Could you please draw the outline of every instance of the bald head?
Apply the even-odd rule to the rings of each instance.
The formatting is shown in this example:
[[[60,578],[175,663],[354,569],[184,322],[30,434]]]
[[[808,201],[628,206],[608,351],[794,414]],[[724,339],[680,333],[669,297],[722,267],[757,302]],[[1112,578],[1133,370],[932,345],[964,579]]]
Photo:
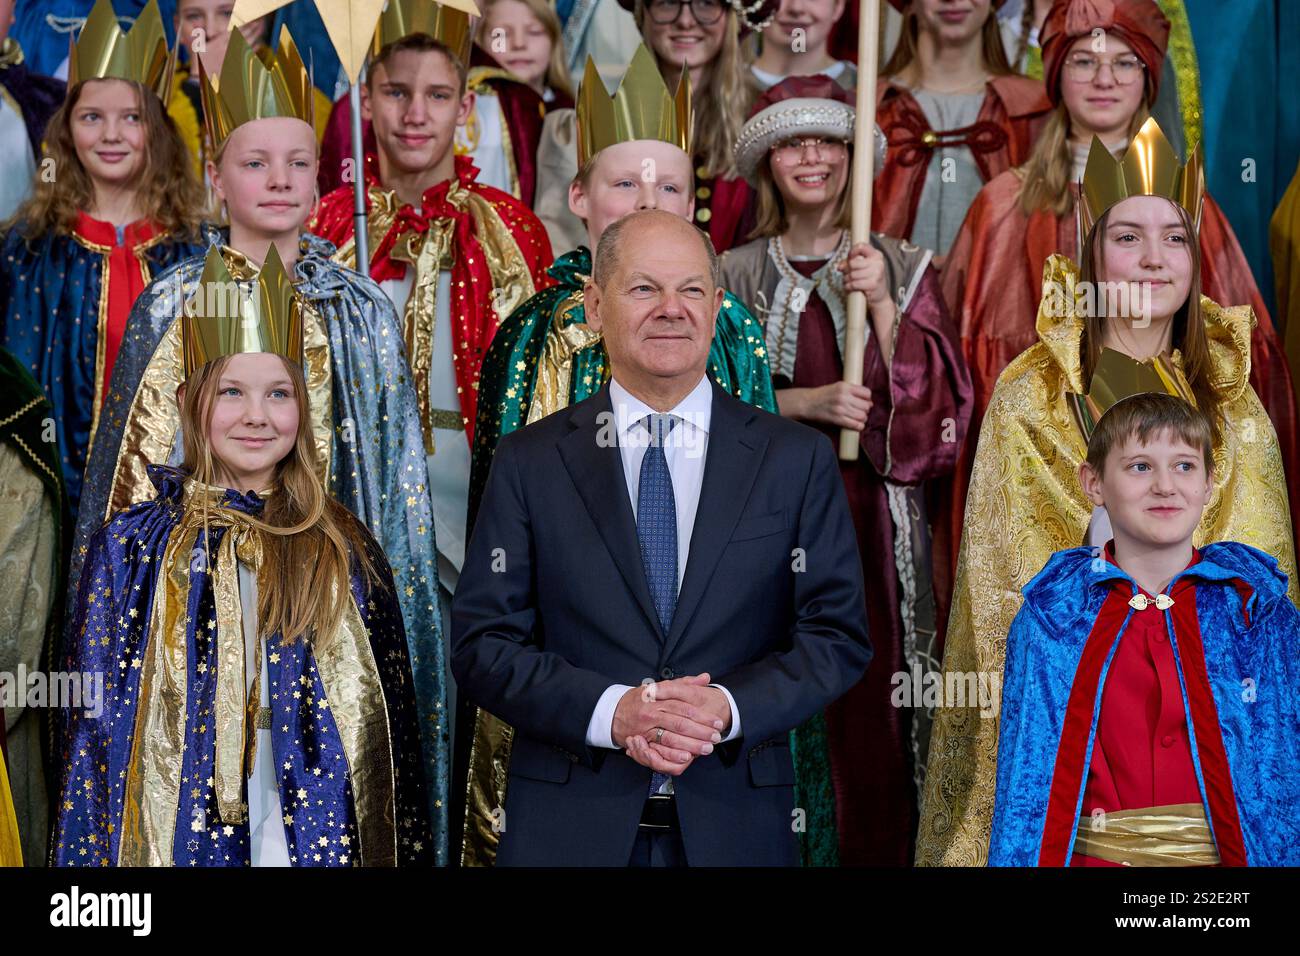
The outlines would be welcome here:
[[[717,316],[725,294],[718,286],[718,261],[709,239],[681,217],[657,209],[632,213],[608,226],[599,241],[592,276],[584,286],[584,304],[587,326],[602,335],[612,377],[634,395],[660,411],[671,409],[701,381],[705,374]]]
[[[623,261],[623,247],[628,246],[632,251],[649,249],[661,243],[672,243],[685,254],[694,245],[700,257],[700,272],[709,277],[715,289],[720,281],[719,259],[708,235],[680,216],[661,210],[644,210],[629,214],[607,227],[601,236],[594,256],[593,281],[603,289]]]

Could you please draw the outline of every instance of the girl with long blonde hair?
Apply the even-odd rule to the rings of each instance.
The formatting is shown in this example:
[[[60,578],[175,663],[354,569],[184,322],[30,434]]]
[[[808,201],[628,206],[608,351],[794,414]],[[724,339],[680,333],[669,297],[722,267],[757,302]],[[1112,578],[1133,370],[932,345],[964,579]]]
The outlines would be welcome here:
[[[653,51],[668,88],[674,90],[684,70],[689,77],[692,94],[694,160],[696,164],[695,223],[708,232],[719,253],[744,240],[752,227],[752,193],[735,165],[734,146],[759,88],[742,52],[741,35],[764,29],[776,11],[776,2],[770,0],[751,14],[740,0],[618,0],[632,11],[647,46]]]
[[[45,154],[37,169],[32,194],[6,226],[0,245],[0,341],[26,366],[51,399],[64,478],[74,515],[77,509],[86,461],[133,302],[154,277],[201,249],[198,227],[203,198],[183,143],[159,96],[142,82],[107,76],[76,81],[46,127]]]
[[[196,365],[176,392],[185,453],[180,466],[150,465],[156,496],[116,514],[89,539],[65,662],[72,672],[115,674],[96,710],[64,709],[63,790],[55,831],[56,865],[213,866],[383,866],[427,864],[433,855],[410,660],[392,573],[377,541],[357,518],[328,495],[322,481],[303,362],[302,324],[263,308],[256,337],[233,331],[249,315],[187,317],[181,328],[186,367]],[[199,326],[226,323],[219,355]]]
[[[309,421],[321,485],[377,537],[392,573],[414,671],[429,820],[433,820],[435,859],[445,860],[447,785],[449,762],[442,630],[437,612],[438,579],[435,537],[416,384],[407,359],[402,326],[391,302],[375,282],[333,261],[334,245],[304,230],[317,202],[318,145],[313,131],[314,99],[302,60],[287,31],[282,31],[274,50],[253,51],[238,30],[231,32],[220,77],[205,77],[208,135],[215,146],[206,171],[229,225],[204,229],[207,254],[190,256],[145,289],[132,312],[102,424],[90,457],[69,576],[73,589],[82,575],[83,547],[107,517],[151,496],[150,464],[181,465],[189,432],[173,399],[183,360],[180,315],[211,268],[235,284],[262,281],[273,262],[282,264],[283,280],[266,288],[293,295],[300,308]],[[287,619],[293,627],[311,618],[294,610]],[[295,511],[286,520],[294,522],[311,512]],[[304,561],[294,571],[301,575],[314,565]]]
[[[525,82],[541,96],[548,109],[572,106],[574,92],[566,61],[560,22],[553,5],[545,0],[487,0],[481,6],[482,18],[477,25],[476,42],[498,62]]]

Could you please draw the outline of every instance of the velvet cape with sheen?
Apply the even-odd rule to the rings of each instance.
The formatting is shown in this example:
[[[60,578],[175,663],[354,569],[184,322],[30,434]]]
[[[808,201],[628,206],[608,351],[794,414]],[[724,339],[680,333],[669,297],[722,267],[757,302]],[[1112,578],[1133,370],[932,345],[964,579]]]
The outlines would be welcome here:
[[[1296,689],[1300,674],[1300,613],[1287,597],[1287,580],[1272,557],[1246,545],[1225,541],[1204,547],[1200,561],[1175,576],[1165,590],[1184,577],[1195,580],[1195,592],[1185,592],[1163,613],[1178,667],[1198,786],[1222,865],[1294,866],[1300,863],[1300,723]],[[1108,669],[1133,613],[1127,602],[1138,587],[1120,567],[1097,557],[1092,547],[1059,551],[1024,589],[1024,601],[1007,638],[995,804],[989,853],[989,865],[1066,865],[1074,843]]]
[[[931,645],[934,627],[929,577],[930,547],[922,486],[952,470],[970,412],[971,388],[954,325],[946,313],[929,251],[873,233],[872,245],[885,256],[887,288],[899,290],[893,356],[885,362],[875,333],[868,331],[862,383],[871,389],[873,400],[857,461],[838,463],[855,526],[865,580],[872,582],[867,609],[875,655],[862,680],[826,709],[820,740],[814,720],[794,731],[798,805],[809,810],[803,857],[810,865],[907,866],[911,860],[928,731],[924,708],[894,706],[895,674],[938,672],[938,655]],[[843,379],[842,358],[820,285],[802,308],[793,381],[779,377],[777,387],[818,387]],[[723,282],[766,323],[777,319],[759,303],[773,303],[780,276],[765,238],[727,252],[723,259]],[[837,443],[839,428],[815,425]],[[822,815],[818,802],[826,789],[830,805]]]
[[[300,240],[300,256],[291,271],[296,295],[318,315],[331,388],[329,396],[330,452],[325,473],[327,492],[356,515],[379,542],[395,577],[414,675],[427,793],[438,861],[445,859],[449,744],[446,720],[446,673],[438,601],[438,583],[432,511],[425,478],[427,470],[417,399],[402,343],[401,325],[390,301],[373,281],[330,260],[336,247],[321,238],[305,233]],[[184,301],[195,293],[206,260],[196,255],[156,278],[133,307],[88,466],[69,575],[70,599],[75,597],[84,545],[111,513],[146,499],[149,493],[141,481],[123,483],[120,472],[139,472],[149,463],[180,463],[179,412],[168,398],[181,380],[177,317]],[[160,409],[141,408],[136,393],[157,381]],[[209,229],[206,238],[229,255],[226,230]],[[139,446],[146,441],[171,447],[153,462]],[[141,419],[163,417],[157,426],[173,436],[145,434]],[[167,348],[173,348],[174,366],[166,362]]]
[[[90,537],[63,667],[69,673],[104,673],[102,712],[64,706],[63,791],[54,833],[55,866],[113,866],[136,851],[122,841],[149,837],[148,814],[133,814],[131,779],[141,765],[174,763],[167,772],[181,776],[152,792],[145,783],[144,803],[157,798],[176,812],[171,846],[158,849],[163,859],[177,866],[247,866],[250,858],[249,824],[226,821],[218,815],[213,777],[221,734],[217,702],[226,641],[245,642],[244,633],[222,634],[213,572],[218,562],[193,558],[194,553],[215,555],[233,528],[213,523],[205,547],[201,523],[176,554],[182,568],[164,566],[173,534],[186,534],[185,515],[199,510],[189,503],[184,471],[152,465],[157,497],[121,512]],[[428,864],[433,858],[409,657],[392,577],[374,538],[357,522],[357,529],[380,576],[378,586],[366,579],[354,555],[349,594],[369,639],[369,652],[340,666],[312,641],[283,642],[278,633],[262,637],[272,709],[271,746],[290,860],[297,866]],[[164,693],[184,695],[184,701],[169,700],[183,724],[183,750],[172,755],[156,735],[142,739],[140,713],[150,696],[146,683],[166,679],[141,664],[165,636],[155,632],[154,606],[169,588],[178,588],[184,606],[183,684],[168,684]],[[326,690],[333,671],[356,669],[368,678],[341,684],[353,691],[378,678],[381,700],[362,704],[379,712],[388,751],[365,744],[361,766],[352,765],[341,714],[357,701],[331,700]],[[386,790],[386,811],[377,829],[367,828],[357,812],[365,786]],[[226,490],[218,507],[257,516],[266,504],[257,494]],[[369,742],[377,730],[373,724],[361,729]],[[143,761],[136,746],[152,748]]]

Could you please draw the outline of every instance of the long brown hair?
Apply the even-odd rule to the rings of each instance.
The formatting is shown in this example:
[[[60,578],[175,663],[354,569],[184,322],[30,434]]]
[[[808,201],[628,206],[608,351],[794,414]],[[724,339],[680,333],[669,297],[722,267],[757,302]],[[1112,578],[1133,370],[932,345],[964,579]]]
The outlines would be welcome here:
[[[1048,211],[1059,217],[1071,212],[1074,205],[1074,195],[1069,186],[1073,182],[1074,156],[1070,138],[1072,131],[1070,116],[1065,104],[1061,102],[1055,107],[1035,143],[1028,159],[1019,169],[1022,182],[1017,196],[1020,207],[1025,216],[1039,210]],[[1129,122],[1128,137],[1130,142],[1150,115],[1145,97]]]
[[[735,164],[734,146],[758,92],[757,86],[742,54],[735,11],[728,5],[725,9],[726,22],[722,43],[716,58],[701,68],[701,83],[692,87],[693,135],[693,161],[704,168],[704,177],[733,178],[739,173]],[[646,30],[647,18],[644,0],[635,0],[635,19],[646,45],[652,49]],[[667,81],[670,89],[674,89],[679,69],[674,66]],[[664,63],[655,52],[656,61],[663,72]]]
[[[561,25],[553,4],[547,0],[517,0],[529,9],[545,29],[552,45],[543,85],[557,94],[572,100],[574,92],[566,61]],[[480,6],[482,16],[476,27],[480,44],[490,54],[489,38],[481,35],[488,11],[500,0],[485,0]]]
[[[203,207],[203,192],[193,170],[193,161],[172,120],[155,94],[140,83],[124,80],[134,91],[140,106],[144,137],[144,162],[136,186],[142,217],[160,226],[167,235],[196,237]],[[55,177],[35,176],[33,193],[9,222],[26,223],[30,237],[71,232],[82,211],[93,207],[94,184],[77,155],[71,129],[71,117],[86,83],[98,81],[86,80],[71,88],[63,104],[54,112],[46,128],[44,156],[54,162]]]
[[[284,640],[327,637],[342,614],[350,589],[350,558],[355,556],[364,574],[375,585],[383,582],[370,558],[357,518],[326,494],[317,473],[317,458],[303,370],[297,363],[285,360],[284,365],[291,381],[300,418],[293,448],[276,467],[274,483],[260,520],[250,516],[250,522],[263,532],[263,556],[259,579],[273,584],[258,589],[258,618],[261,637],[279,632]],[[180,410],[184,452],[183,468],[198,481],[210,485],[216,483],[216,465],[209,438],[212,409],[222,372],[231,358],[225,355],[199,368],[187,381]]]
[[[881,76],[894,77],[903,72],[918,56],[919,18],[913,1],[904,12],[901,32],[891,55],[880,71]],[[991,4],[988,16],[982,27],[981,35],[982,57],[986,69],[995,76],[1012,75],[1017,72],[1008,60],[998,24],[998,18]]]
[[[1184,373],[1195,397],[1197,406],[1211,423],[1215,445],[1221,437],[1220,421],[1222,398],[1212,380],[1213,370],[1204,318],[1200,306],[1201,280],[1201,259],[1197,233],[1190,216],[1180,205],[1171,202],[1186,232],[1191,274],[1187,299],[1174,315],[1171,340],[1173,348],[1181,349]],[[1085,314],[1080,356],[1083,383],[1090,382],[1101,353],[1106,315],[1105,296],[1093,295],[1095,306],[1091,314]],[[1080,284],[1094,284],[1105,279],[1102,275],[1102,256],[1110,210],[1106,211],[1084,239],[1080,253]]]
[[[756,168],[754,187],[757,198],[755,228],[747,235],[749,239],[781,235],[788,229],[789,225],[784,201],[771,170],[771,151],[761,160]],[[833,224],[837,229],[849,228],[851,224],[851,173],[847,178],[836,203]],[[850,141],[847,145],[847,168],[852,169],[853,145]]]

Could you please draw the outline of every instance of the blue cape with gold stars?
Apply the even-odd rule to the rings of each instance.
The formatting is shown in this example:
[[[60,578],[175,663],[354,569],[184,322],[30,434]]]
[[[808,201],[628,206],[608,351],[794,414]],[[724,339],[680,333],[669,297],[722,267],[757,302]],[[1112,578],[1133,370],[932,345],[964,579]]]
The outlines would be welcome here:
[[[102,706],[92,701],[64,709],[63,778],[54,837],[56,865],[247,866],[250,858],[244,723],[223,721],[223,675],[244,684],[244,661],[230,656],[245,640],[238,602],[223,606],[223,565],[218,557],[227,542],[246,560],[239,516],[261,514],[265,501],[256,494],[213,490],[206,531],[184,471],[166,466],[149,467],[158,495],[119,514],[90,537],[64,667],[69,673],[105,674]],[[356,522],[380,579],[371,583],[354,558],[350,598],[338,630],[325,641],[282,642],[278,633],[261,639],[267,669],[273,763],[290,861],[297,866],[420,865],[433,860],[410,662],[392,576],[374,538]],[[222,806],[222,748],[231,744],[233,732],[232,801]]]
[[[401,324],[390,300],[371,279],[330,260],[335,246],[317,236],[302,234],[299,257],[292,270],[294,292],[304,312],[304,360],[319,460],[328,464],[322,476],[328,493],[357,517],[377,539],[395,578],[413,671],[427,794],[437,863],[446,862],[449,752],[444,651],[438,596],[435,536],[427,483],[427,467],[414,380],[404,350]],[[88,541],[109,516],[147,499],[154,493],[145,469],[151,463],[179,464],[183,456],[175,389],[183,378],[178,317],[185,301],[197,291],[205,259],[197,254],[158,276],[138,298],[129,317],[87,466],[69,573],[69,601],[74,597]],[[228,245],[228,230],[208,228],[205,239],[218,246],[237,280],[245,280],[257,270]]]

